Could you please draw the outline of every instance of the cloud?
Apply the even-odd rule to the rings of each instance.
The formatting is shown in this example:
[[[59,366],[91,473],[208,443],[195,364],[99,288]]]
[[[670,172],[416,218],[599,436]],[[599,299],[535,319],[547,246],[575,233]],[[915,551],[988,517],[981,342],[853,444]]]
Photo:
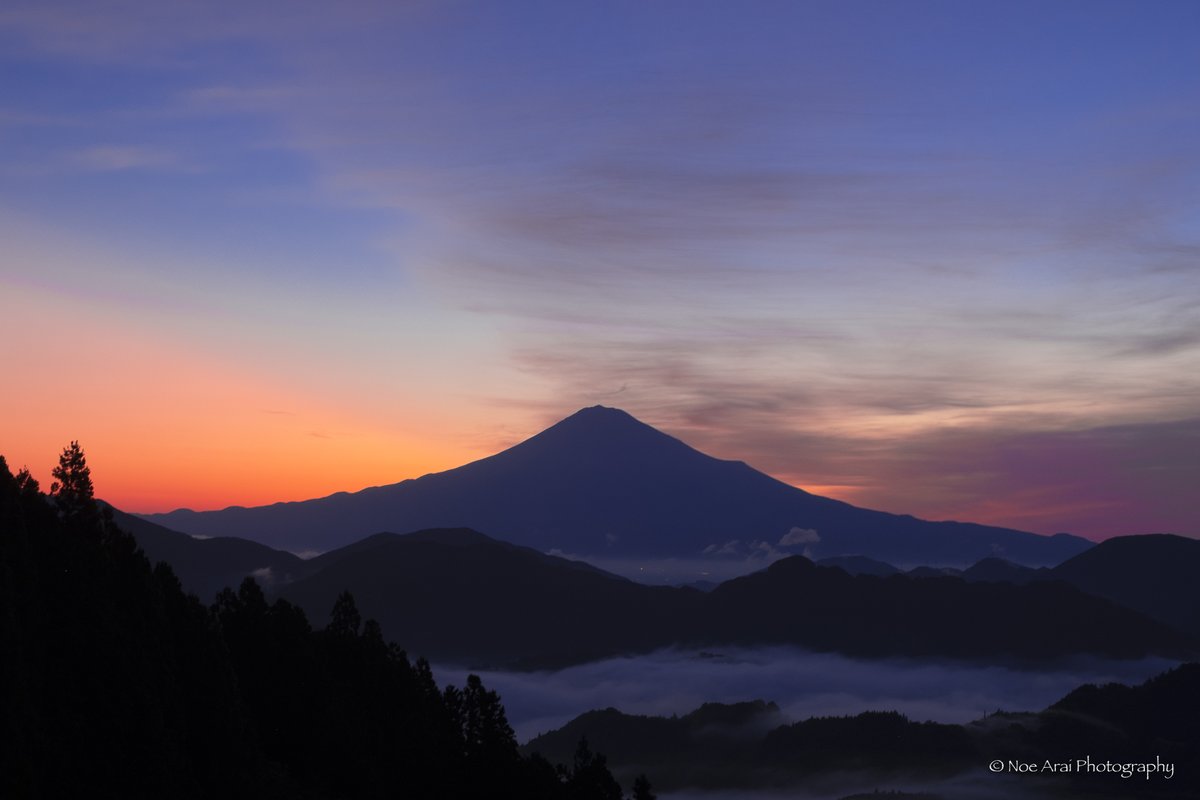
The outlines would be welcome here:
[[[710,544],[702,550],[702,554],[707,555],[721,556],[728,555],[739,555],[743,554],[743,550],[740,539],[734,539],[728,541],[722,545]]]
[[[799,545],[814,544],[820,542],[820,537],[817,531],[813,529],[806,529],[794,527],[778,541],[779,546],[783,547],[787,547]]]
[[[865,710],[898,710],[917,720],[964,723],[1000,709],[1012,711],[1041,710],[1083,683],[1139,682],[1174,665],[1166,660],[1114,661],[1081,658],[1048,671],[1028,671],[1001,665],[942,664],[898,659],[869,661],[790,648],[722,649],[716,658],[701,658],[692,651],[665,650],[642,656],[609,659],[552,672],[515,673],[479,672],[486,686],[499,692],[520,741],[559,726],[587,710],[613,706],[629,714],[671,715],[688,713],[706,702],[735,702],[753,699],[774,700],[792,721],[815,716],[856,714]],[[468,670],[444,665],[434,667],[438,681],[462,685]]]
[[[872,455],[883,480],[871,490],[873,505],[891,510],[913,510],[916,501],[925,506],[923,515],[944,519],[967,519],[1050,533],[1068,531],[1096,538],[1136,533],[1171,532],[1194,536],[1200,535],[1200,521],[1187,497],[1187,486],[1200,479],[1200,418],[1070,430],[1025,431],[1000,428],[952,431],[912,437],[894,452]],[[934,482],[922,478],[931,474],[954,477]]]
[[[153,169],[181,169],[185,166],[177,156],[167,151],[151,147],[133,146],[106,145],[89,147],[70,153],[70,160],[75,164],[89,170],[102,172]]]
[[[359,4],[330,15],[327,3],[266,3],[215,16],[206,2],[6,3],[0,21],[16,54],[49,55],[67,67],[114,65],[121,108],[86,114],[84,131],[103,117],[105,142],[69,150],[72,166],[104,174],[188,168],[183,153],[226,164],[201,146],[236,130],[302,166],[301,188],[318,206],[370,213],[370,245],[390,248],[388,265],[440,320],[474,318],[500,379],[479,382],[477,414],[489,403],[548,422],[621,389],[621,405],[718,456],[740,459],[788,481],[888,510],[1100,535],[1154,529],[1200,532],[1192,491],[1199,473],[1194,457],[1152,425],[1196,418],[1200,376],[1200,288],[1193,209],[1197,165],[1194,69],[1178,68],[1189,28],[1157,14],[1137,18],[1157,35],[1125,38],[1114,55],[1112,29],[1047,26],[1026,33],[1054,57],[996,76],[992,59],[963,59],[960,70],[924,70],[909,48],[940,54],[947,45],[918,14],[865,21],[839,12],[790,20],[768,14],[690,19],[651,3],[597,13],[572,4],[540,8],[538,26],[524,13],[462,11],[442,4]],[[1122,86],[1126,63],[1147,63],[1139,41],[1159,47],[1135,94],[1113,91],[1099,104],[1060,94],[1082,64],[1098,85]],[[1008,12],[996,8],[987,25],[951,12],[935,29],[1007,30]],[[56,108],[29,106],[0,112],[0,126],[58,119]],[[154,292],[155,280],[137,280],[148,306],[160,308],[192,292]],[[289,212],[273,241],[291,241],[302,227]],[[371,340],[391,343],[403,336],[389,320]],[[962,86],[993,85],[999,94],[985,102]],[[1042,456],[1064,468],[1051,475],[1029,465]],[[247,319],[259,313],[261,294],[244,295]],[[261,264],[229,243],[230,263]],[[253,176],[279,167],[272,159],[254,159]],[[1064,35],[1079,58],[1058,61]],[[865,61],[846,41],[872,48]]]

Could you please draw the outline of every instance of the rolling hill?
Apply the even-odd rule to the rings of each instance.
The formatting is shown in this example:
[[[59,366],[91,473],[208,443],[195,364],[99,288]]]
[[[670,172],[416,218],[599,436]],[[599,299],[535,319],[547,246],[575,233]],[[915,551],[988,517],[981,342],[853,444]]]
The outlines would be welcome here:
[[[123,529],[134,536],[137,543],[151,563],[166,562],[170,565],[186,591],[196,595],[205,602],[210,602],[219,591],[226,587],[237,587],[246,576],[254,576],[259,583],[268,589],[280,584],[291,582],[314,571],[314,565],[288,552],[273,549],[257,542],[235,537],[222,537],[198,539],[126,513],[113,509],[113,519]]]
[[[841,569],[819,567],[800,555],[777,561],[765,570],[723,583],[707,593],[693,589],[642,585],[573,561],[499,541],[467,529],[442,529],[403,535],[382,534],[322,557],[326,564],[312,575],[280,588],[279,595],[302,608],[317,625],[324,621],[342,591],[351,591],[364,618],[377,618],[386,637],[431,658],[488,667],[555,667],[680,644],[684,646],[786,644],[867,657],[895,656],[1043,660],[1084,653],[1123,658],[1154,654],[1185,657],[1198,652],[1193,638],[1061,582],[1037,582],[1022,586],[1003,583],[969,583],[960,579],[914,580],[904,576],[851,576]]]

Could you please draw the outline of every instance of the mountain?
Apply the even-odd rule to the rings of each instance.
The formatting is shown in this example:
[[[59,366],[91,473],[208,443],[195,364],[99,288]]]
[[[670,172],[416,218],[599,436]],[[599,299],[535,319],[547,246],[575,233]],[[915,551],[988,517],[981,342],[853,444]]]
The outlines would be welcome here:
[[[900,570],[890,564],[861,556],[837,556],[818,560],[816,564],[823,567],[837,567],[852,575],[872,575],[883,577],[900,573]]]
[[[1200,636],[1200,593],[1195,590],[1195,576],[1200,574],[1200,541],[1170,534],[1154,534],[1120,537],[1109,539],[1053,568],[1034,569],[995,558],[984,559],[962,572],[924,567],[908,571],[909,577],[940,577],[958,575],[970,582],[995,582],[1022,584],[1038,581],[1062,581],[1090,595],[1107,599],[1121,606],[1135,610],[1184,632]]]
[[[602,751],[613,763],[620,765],[618,775],[627,780],[636,774],[650,772],[663,787],[744,785],[747,762],[751,760],[760,741],[769,731],[787,722],[776,703],[758,700],[730,704],[708,703],[683,716],[661,717],[625,714],[613,707],[586,712],[560,728],[537,736],[522,748],[524,752],[562,761],[562,754],[571,755],[582,737]]]
[[[921,579],[927,578],[962,577],[964,570],[948,567],[941,567],[919,566],[904,572],[908,577]]]
[[[970,582],[1000,582],[1022,584],[1041,579],[1049,576],[1049,570],[1045,568],[1035,569],[1021,565],[1000,558],[990,557],[978,562],[962,572],[962,578]]]
[[[919,580],[902,575],[881,578],[867,575],[852,576],[839,569],[818,567],[799,555],[776,562],[761,572],[727,581],[707,594],[703,632],[715,642],[739,644],[790,644],[866,657],[891,655],[952,657],[966,659],[1008,657],[1037,661],[1086,652],[1118,658],[1136,658],[1153,652],[1186,658],[1197,654],[1195,637],[1180,633],[1137,612],[1120,607],[1058,581],[1032,582],[1026,585],[966,581],[955,577]],[[790,613],[764,613],[765,609],[788,609]]]
[[[137,543],[151,563],[166,562],[170,565],[186,591],[196,595],[204,602],[211,602],[217,593],[225,587],[237,587],[245,577],[252,576],[266,588],[289,582],[311,573],[313,569],[311,564],[288,552],[273,549],[254,541],[232,537],[200,539],[172,530],[112,508],[113,519],[122,529],[133,535]]]
[[[1084,591],[1138,611],[1194,635],[1200,635],[1200,593],[1195,584],[1200,571],[1200,541],[1175,535],[1156,534],[1112,538],[1050,570],[1049,576],[1069,583]]]
[[[814,718],[787,725],[775,704],[759,700],[729,705],[710,703],[682,716],[668,718],[625,714],[613,708],[586,712],[560,728],[533,738],[522,751],[561,761],[581,738],[604,750],[618,778],[651,771],[658,787],[671,792],[689,788],[729,792],[771,786],[792,788],[812,782],[826,789],[835,776],[857,789],[859,780],[869,785],[902,775],[909,780],[953,775],[969,767],[979,756],[972,738],[964,726],[911,721],[897,712],[868,711],[853,717]],[[719,717],[747,720],[729,724]],[[718,721],[705,721],[717,711]]]
[[[340,593],[349,589],[364,617],[378,620],[386,637],[400,641],[411,652],[437,659],[506,665],[531,665],[579,663],[617,653],[646,651],[668,643],[674,631],[685,631],[698,610],[698,590],[645,586],[577,562],[495,540],[468,529],[440,529],[404,535],[382,534],[321,557],[324,566],[313,575],[282,588],[281,595],[317,620],[324,620]]]
[[[1036,661],[1083,653],[1132,658],[1152,653],[1171,656],[1196,653],[1195,640],[1140,615],[1056,581],[1019,586],[1002,583],[968,583],[960,579],[918,581],[904,577],[851,576],[841,569],[819,567],[801,556],[788,557],[757,573],[722,583],[710,592],[635,583],[584,564],[499,541],[467,529],[441,529],[403,535],[381,534],[321,557],[316,573],[279,589],[279,594],[320,623],[343,591],[351,591],[363,616],[377,619],[385,636],[431,658],[481,666],[528,668],[554,667],[670,646],[786,644],[863,656],[937,656],[969,659],[1008,657]]]
[[[516,544],[592,558],[697,558],[713,553],[745,555],[777,548],[822,557],[860,555],[893,563],[969,564],[992,554],[1030,565],[1054,565],[1090,547],[1089,541],[1063,534],[1048,537],[1013,530],[959,522],[935,522],[859,508],[792,487],[738,462],[712,458],[618,410],[596,406],[578,412],[514,447],[459,468],[393,484],[301,502],[203,512],[184,510],[145,516],[150,521],[191,534],[243,537],[295,552],[333,549],[380,531],[468,527]]]

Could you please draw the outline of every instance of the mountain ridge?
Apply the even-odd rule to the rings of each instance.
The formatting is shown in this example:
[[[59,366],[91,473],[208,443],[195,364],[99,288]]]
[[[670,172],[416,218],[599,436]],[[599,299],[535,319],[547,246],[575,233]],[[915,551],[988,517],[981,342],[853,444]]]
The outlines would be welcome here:
[[[1058,581],[1024,585],[849,575],[840,568],[819,567],[801,555],[779,560],[765,570],[722,583],[707,594],[687,587],[645,586],[588,566],[474,533],[451,528],[377,539],[373,546],[334,557],[326,568],[279,589],[279,594],[319,621],[344,590],[352,591],[362,615],[378,620],[384,635],[435,659],[506,669],[552,668],[677,645],[688,647],[787,644],[869,658],[894,656],[972,659],[1008,658],[1035,663],[1085,653],[1118,658],[1138,658],[1149,654],[1194,656],[1198,640]],[[804,614],[764,614],[763,609],[808,609]]]
[[[182,510],[142,517],[188,534],[240,536],[294,552],[329,550],[382,530],[407,531],[429,528],[468,527],[510,542],[585,558],[707,558],[714,553],[744,559],[755,553],[808,551],[816,557],[861,555],[889,562],[968,564],[992,554],[1032,565],[1054,565],[1092,546],[1089,541],[1068,535],[1045,536],[1004,528],[952,521],[930,521],[858,507],[788,485],[739,461],[716,459],[618,409],[594,406],[579,411],[508,449],[453,469],[395,483],[303,501],[202,512]]]

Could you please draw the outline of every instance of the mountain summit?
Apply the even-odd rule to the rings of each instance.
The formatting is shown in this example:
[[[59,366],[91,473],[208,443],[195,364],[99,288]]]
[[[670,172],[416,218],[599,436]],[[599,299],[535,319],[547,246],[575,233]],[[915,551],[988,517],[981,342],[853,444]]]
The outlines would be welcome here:
[[[211,536],[241,536],[291,551],[329,550],[383,530],[400,532],[435,527],[469,527],[516,544],[588,557],[686,559],[802,551],[814,556],[862,555],[894,563],[970,564],[992,554],[1030,565],[1055,564],[1088,548],[1090,543],[1072,536],[1045,537],[1013,530],[956,522],[934,522],[863,509],[789,486],[740,462],[715,459],[617,409],[595,406],[579,411],[529,439],[495,455],[447,471],[389,485],[307,501],[209,512],[175,511],[146,518],[181,532]]]

